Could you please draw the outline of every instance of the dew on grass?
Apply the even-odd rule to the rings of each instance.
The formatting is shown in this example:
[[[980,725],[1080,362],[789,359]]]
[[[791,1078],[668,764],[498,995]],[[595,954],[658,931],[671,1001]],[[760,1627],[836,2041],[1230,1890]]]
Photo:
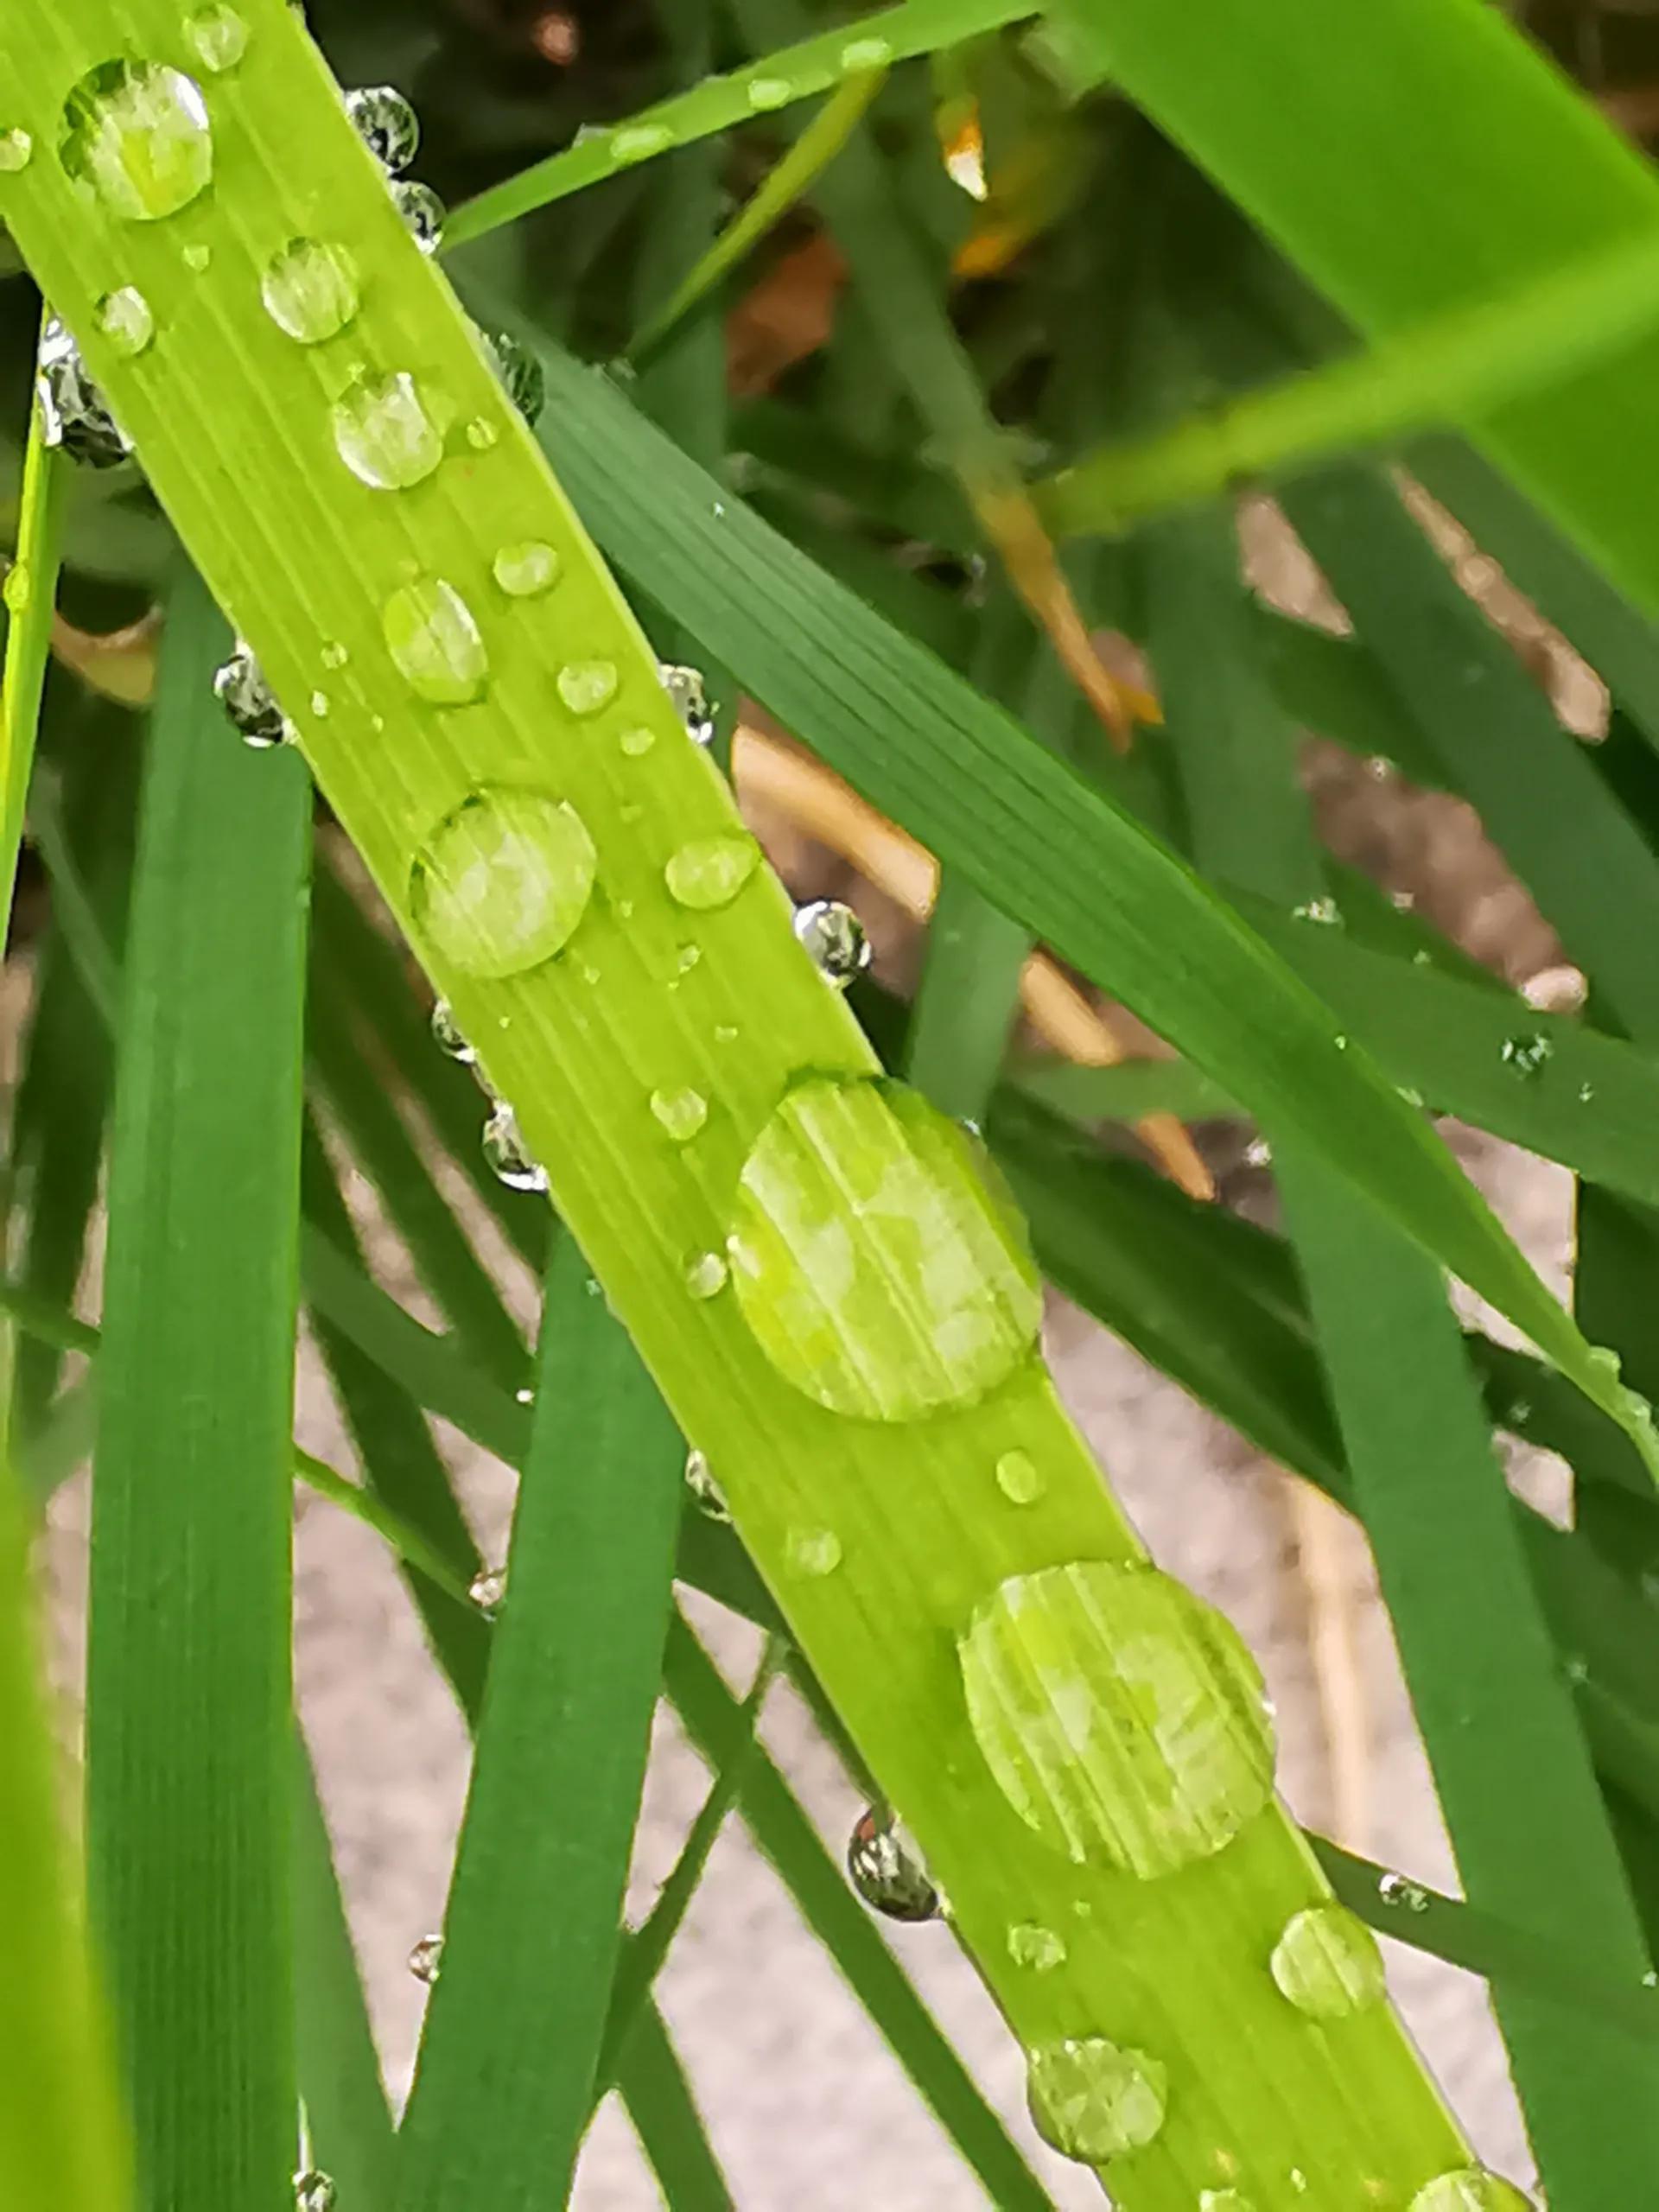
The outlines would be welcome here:
[[[222,73],[234,69],[244,57],[251,38],[247,22],[234,9],[226,5],[211,5],[200,8],[185,19],[185,35],[203,67],[212,73]]]
[[[481,1141],[486,1162],[500,1182],[512,1190],[530,1193],[545,1192],[549,1185],[546,1173],[528,1149],[511,1107],[498,1103],[486,1124]]]
[[[492,563],[492,573],[499,588],[512,598],[537,596],[550,589],[558,579],[562,564],[556,549],[540,540],[521,540],[505,543],[497,550]]]
[[[472,795],[435,829],[416,859],[411,874],[411,902],[416,930],[442,958],[467,975],[502,979],[534,967],[556,955],[572,937],[590,900],[596,870],[597,855],[586,826],[570,805],[536,789],[485,785]]]
[[[347,247],[335,241],[302,237],[289,239],[266,264],[261,280],[261,297],[268,315],[287,335],[303,346],[322,343],[348,327],[356,317],[361,299],[357,263]]]
[[[352,90],[345,93],[345,109],[360,138],[379,165],[392,175],[402,172],[416,156],[421,141],[418,118],[410,102],[392,86],[381,86]]]
[[[404,372],[378,373],[364,370],[356,373],[332,410],[333,435],[340,456],[354,476],[372,489],[390,491],[410,488],[432,475],[443,457],[442,432],[435,400],[413,375]]]
[[[854,1891],[868,1908],[899,1923],[918,1924],[942,1917],[942,1902],[918,1846],[903,1823],[887,1808],[873,1806],[861,1815],[854,1827],[847,1851],[848,1872]]]
[[[683,1144],[696,1137],[706,1124],[709,1110],[706,1097],[691,1087],[653,1090],[649,1101],[652,1114],[660,1127],[674,1142]]]
[[[213,143],[207,109],[199,85],[181,71],[153,61],[123,57],[99,65],[77,81],[65,103],[60,153],[64,169],[73,181],[92,192],[113,215],[136,222],[165,219],[190,204],[207,188],[213,174]]]
[[[620,680],[617,667],[612,661],[596,658],[569,663],[559,670],[556,681],[561,699],[570,712],[582,718],[601,711],[615,697]]]
[[[869,969],[873,951],[867,934],[856,914],[842,901],[825,899],[811,901],[798,908],[793,918],[793,932],[821,974],[836,988],[842,990]]]
[[[1296,1913],[1288,1922],[1271,1955],[1270,1972],[1281,1994],[1299,2010],[1316,2018],[1334,2019],[1357,2013],[1379,2003],[1386,1989],[1382,1957],[1376,1938],[1363,1923],[1340,1904],[1326,1903]]]
[[[488,657],[480,627],[461,592],[442,577],[425,577],[395,588],[382,609],[382,630],[391,660],[417,696],[433,704],[453,707],[474,702],[484,696],[488,677]]]
[[[691,910],[711,911],[729,905],[753,874],[760,856],[758,842],[747,833],[728,832],[687,841],[674,852],[664,867],[664,882],[673,899]]]
[[[1028,2053],[1028,2093],[1032,2119],[1045,2140],[1065,2155],[1088,2164],[1097,2164],[1152,2142],[1160,2132],[1166,2113],[1167,2070],[1160,2061],[1101,2037],[1071,2037],[1039,2046]]]
[[[213,681],[214,694],[245,743],[256,749],[267,749],[294,741],[296,731],[272,692],[257,660],[245,641],[238,639],[229,658],[216,670]]]

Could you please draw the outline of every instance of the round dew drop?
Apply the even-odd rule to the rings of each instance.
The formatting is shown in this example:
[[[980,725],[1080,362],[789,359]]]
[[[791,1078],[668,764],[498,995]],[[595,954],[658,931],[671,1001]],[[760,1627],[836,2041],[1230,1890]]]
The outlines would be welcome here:
[[[60,156],[69,178],[92,191],[116,216],[136,221],[163,219],[190,204],[207,188],[213,173],[213,149],[210,120],[200,86],[186,73],[155,62],[123,59],[104,62],[77,81],[65,103]]]
[[[154,340],[156,327],[153,314],[144,296],[134,287],[122,287],[101,297],[94,311],[98,327],[115,352],[125,358],[135,358],[147,350]]]
[[[414,159],[421,142],[417,114],[406,99],[392,86],[382,86],[352,90],[346,93],[344,103],[348,118],[373,158],[391,175],[400,173]]]
[[[685,1265],[684,1274],[687,1288],[694,1298],[705,1301],[716,1296],[725,1287],[728,1278],[728,1264],[717,1252],[706,1251],[690,1255]]]
[[[1043,2138],[1064,2155],[1095,2164],[1154,2141],[1162,2126],[1166,2109],[1167,2070],[1160,2061],[1099,2037],[1066,2039],[1037,2048],[1028,2055],[1029,2104],[1033,2121]]]
[[[623,753],[631,758],[639,758],[652,750],[656,742],[656,733],[647,726],[641,725],[624,730],[619,740],[620,747]]]
[[[186,19],[185,34],[202,66],[214,74],[233,70],[245,54],[251,35],[245,21],[232,8],[224,4],[200,8]]]
[[[336,2199],[335,2183],[328,2175],[318,2170],[310,2170],[295,2174],[293,2179],[296,2212],[334,2212]]]
[[[28,607],[33,596],[33,579],[29,567],[24,562],[15,562],[5,574],[3,584],[0,584],[0,600],[12,614],[20,614]]]
[[[373,490],[406,489],[423,481],[438,468],[443,454],[442,431],[429,397],[412,375],[402,372],[378,375],[366,371],[357,373],[331,411],[336,451],[354,476]]]
[[[1013,1208],[982,1180],[972,1139],[916,1093],[890,1082],[813,1077],[788,1091],[762,1128],[741,1170],[728,1245],[742,1313],[760,1347],[783,1376],[817,1403],[852,1418],[905,1421],[980,1400],[1030,1358],[1042,1313],[1040,1284]]]
[[[1301,2012],[1319,2019],[1334,2019],[1361,2012],[1379,2002],[1386,1991],[1383,1964],[1376,1936],[1355,1915],[1338,1904],[1326,1904],[1299,1912],[1289,1921],[1271,1955],[1270,1972],[1281,1994]]]
[[[750,80],[747,88],[747,98],[750,106],[760,112],[775,111],[788,104],[792,97],[792,88],[786,79],[776,78],[757,78]]]
[[[609,141],[612,157],[620,163],[628,164],[649,159],[665,150],[674,143],[674,133],[668,126],[658,124],[639,124],[623,128],[614,132]]]
[[[569,664],[557,671],[556,684],[562,701],[570,712],[582,718],[600,712],[616,696],[620,676],[613,662],[595,659]]]
[[[686,1143],[697,1135],[706,1124],[709,1111],[706,1099],[694,1089],[687,1087],[672,1090],[653,1090],[649,1101],[652,1113],[662,1129],[677,1143]]]
[[[435,256],[441,245],[448,213],[444,203],[436,193],[422,182],[399,179],[390,186],[391,199],[404,226],[423,254]]]
[[[671,897],[679,904],[692,910],[712,911],[730,904],[753,873],[760,857],[757,842],[747,834],[728,833],[689,841],[672,854],[664,868],[664,880]]]
[[[683,1477],[686,1489],[704,1517],[718,1524],[729,1525],[731,1517],[724,1496],[710,1471],[706,1455],[693,1448],[687,1453]]]
[[[1036,1923],[1020,1923],[1007,1929],[1007,1945],[1009,1956],[1014,1965],[1037,1973],[1051,1972],[1064,1963],[1068,1954],[1064,1939],[1054,1931]]]
[[[269,686],[258,662],[245,641],[238,639],[230,658],[216,670],[213,681],[214,695],[246,745],[256,749],[267,749],[294,741],[296,733]]]
[[[435,1986],[440,1978],[444,1941],[442,1934],[434,1933],[423,1937],[411,1949],[407,1961],[410,1973],[418,1981],[429,1987]]]
[[[832,1573],[840,1565],[843,1555],[841,1542],[832,1531],[817,1529],[791,1531],[786,1541],[786,1564],[794,1573],[810,1579],[820,1579]]]
[[[474,1576],[468,1588],[468,1597],[473,1605],[488,1619],[495,1618],[505,1599],[507,1580],[505,1568],[484,1568]]]
[[[1408,2212],[1535,2212],[1532,2202],[1521,2190],[1484,2169],[1471,2167],[1441,2175],[1426,2184],[1412,2199]]]
[[[854,1827],[846,1854],[849,1874],[854,1890],[866,1907],[900,1923],[918,1924],[943,1917],[942,1900],[912,1835],[891,1812],[872,1807],[862,1815]]]
[[[995,1478],[999,1491],[1010,1503],[1018,1505],[1028,1505],[1039,1500],[1046,1492],[1046,1483],[1043,1474],[1028,1453],[1019,1450],[1012,1450],[1001,1455],[995,1464]]]
[[[448,1002],[441,998],[435,1002],[430,1020],[431,1035],[440,1052],[460,1065],[476,1065],[478,1054],[456,1024]]]
[[[992,1775],[1017,1813],[1045,1841],[1077,1863],[1108,1863],[1144,1878],[1160,1877],[1222,1850],[1267,1803],[1273,1784],[1274,1743],[1261,1672],[1229,1622],[1170,1578],[1147,1567],[1084,1562],[1008,1579],[976,1611],[957,1649],[970,1725]]]
[[[194,274],[201,274],[211,265],[213,257],[211,246],[202,242],[195,242],[183,247],[181,257],[186,267]]]
[[[276,252],[265,267],[261,282],[261,298],[270,317],[286,334],[302,345],[318,345],[350,327],[359,311],[360,289],[356,260],[347,248],[337,242],[296,237]]]
[[[414,921],[422,936],[440,958],[468,976],[499,979],[523,972],[555,956],[570,938],[587,909],[594,882],[597,855],[587,827],[569,804],[535,790],[487,785],[472,795],[434,831],[412,866],[410,894]]]
[[[0,174],[16,174],[26,168],[33,155],[33,140],[29,132],[20,127],[0,129]]]
[[[792,926],[795,936],[825,980],[839,989],[845,989],[855,978],[869,970],[873,950],[861,923],[850,907],[839,900],[822,899],[805,903],[795,912]]]
[[[454,707],[474,702],[484,696],[488,675],[488,657],[479,626],[462,595],[444,579],[429,576],[398,588],[389,597],[382,611],[383,632],[392,662],[418,696],[433,704]]]
[[[545,1192],[550,1185],[546,1172],[528,1150],[511,1107],[498,1102],[482,1133],[482,1148],[486,1162],[500,1182],[509,1189],[529,1193]]]
[[[558,580],[562,566],[558,554],[550,545],[537,540],[525,540],[506,544],[498,549],[492,563],[492,574],[500,590],[512,597],[536,596],[550,589]]]

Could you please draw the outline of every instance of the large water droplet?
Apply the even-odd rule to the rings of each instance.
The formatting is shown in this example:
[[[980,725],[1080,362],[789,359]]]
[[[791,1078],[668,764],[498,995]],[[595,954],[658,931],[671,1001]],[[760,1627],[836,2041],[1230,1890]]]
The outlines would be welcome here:
[[[685,1143],[699,1134],[708,1120],[708,1103],[702,1095],[690,1087],[653,1090],[649,1100],[652,1114],[667,1135],[677,1143]]]
[[[1068,1953],[1063,1938],[1055,1931],[1036,1923],[1027,1922],[1014,1924],[1007,1929],[1007,1948],[1013,1964],[1034,1973],[1051,1972],[1065,1962]]]
[[[489,661],[481,632],[463,596],[443,578],[428,577],[398,587],[389,597],[381,613],[383,632],[391,660],[418,696],[435,705],[457,706],[475,702],[485,694]]]
[[[1012,1450],[1000,1456],[995,1465],[995,1478],[998,1488],[1011,1503],[1027,1505],[1038,1502],[1045,1493],[1046,1484],[1041,1471],[1028,1453],[1019,1450]]]
[[[841,900],[818,899],[802,906],[794,912],[793,931],[818,970],[834,987],[843,990],[857,977],[868,970],[873,953],[867,933],[855,912]]]
[[[958,1648],[969,1719],[991,1772],[1017,1812],[1045,1840],[1077,1862],[1105,1860],[1143,1877],[1157,1877],[1221,1850],[1266,1804],[1272,1787],[1274,1744],[1260,1670],[1230,1624],[1172,1579],[1146,1567],[1084,1562],[1010,1579],[976,1610]]]
[[[384,86],[351,90],[345,94],[346,111],[370,153],[389,174],[398,174],[413,160],[420,143],[420,127],[416,112],[407,99],[392,86]]]
[[[134,358],[143,353],[153,342],[156,327],[154,316],[145,296],[134,287],[122,287],[104,296],[97,303],[95,315],[98,327],[115,352],[125,358]]]
[[[238,639],[231,656],[214,671],[213,693],[246,744],[258,750],[293,742],[296,732],[271,691],[257,658],[245,642]]]
[[[429,1987],[435,1986],[440,1978],[444,1941],[442,1934],[432,1933],[420,1939],[411,1949],[407,1961],[410,1973],[418,1981]]]
[[[841,1563],[843,1555],[842,1543],[833,1531],[817,1528],[792,1529],[786,1537],[785,1557],[787,1567],[797,1575],[818,1580],[835,1572]]]
[[[435,472],[442,458],[442,432],[433,402],[411,374],[402,372],[382,375],[359,371],[332,409],[334,439],[341,459],[359,480],[373,489],[393,490],[411,487]]]
[[[198,9],[185,20],[185,35],[203,67],[213,73],[222,73],[236,67],[247,50],[250,36],[249,27],[242,16],[228,5],[211,5]]]
[[[303,345],[320,344],[350,326],[358,313],[360,294],[356,261],[346,245],[333,241],[296,237],[282,248],[267,264],[262,278],[262,300],[270,317],[287,335]]]
[[[856,1894],[868,1907],[895,1921],[913,1925],[942,1917],[942,1901],[913,1838],[897,1817],[886,1808],[872,1807],[862,1815],[854,1827],[847,1852],[848,1873]]]
[[[1029,2101],[1033,2120],[1043,2138],[1067,2157],[1096,2164],[1153,2141],[1163,2125],[1166,2104],[1166,2069],[1160,2061],[1100,2037],[1068,2038],[1035,2049],[1029,2055]]]
[[[686,1488],[701,1513],[707,1518],[720,1524],[729,1524],[731,1517],[724,1496],[710,1471],[706,1455],[694,1448],[688,1452],[684,1465],[684,1480]]]
[[[755,840],[745,833],[728,833],[688,841],[671,855],[664,868],[664,880],[671,896],[683,906],[697,910],[713,910],[730,904],[753,873],[760,855]]]
[[[504,978],[538,965],[562,949],[579,925],[592,893],[598,857],[586,826],[570,805],[535,790],[488,785],[470,797],[434,831],[411,869],[411,899],[415,925],[435,951],[463,973],[483,977]]]
[[[49,448],[60,448],[76,463],[99,469],[118,466],[130,455],[132,446],[111,410],[102,391],[86,369],[75,340],[60,318],[52,315],[42,328],[37,362],[36,393],[41,412],[45,442]]]
[[[556,686],[563,703],[575,715],[588,716],[602,710],[616,696],[620,677],[615,664],[601,658],[566,664],[557,673]]]
[[[429,257],[438,252],[448,213],[443,201],[431,188],[419,181],[398,179],[390,187],[391,200],[411,238],[423,253]]]
[[[1469,2167],[1441,2175],[1426,2184],[1412,2199],[1408,2212],[1534,2212],[1532,2202],[1521,2190],[1483,2168]]]
[[[0,174],[13,174],[20,172],[27,167],[33,155],[33,140],[29,131],[15,126],[0,130]]]
[[[1278,1990],[1301,2012],[1323,2020],[1347,2017],[1376,2004],[1385,1993],[1385,1979],[1380,1948],[1371,1931],[1353,1914],[1337,1904],[1326,1904],[1299,1912],[1288,1922],[1271,1956],[1270,1969]]]
[[[561,574],[561,561],[555,549],[542,541],[528,540],[505,544],[497,550],[492,563],[492,572],[498,586],[511,597],[537,596],[550,588]]]
[[[132,220],[154,220],[169,216],[194,201],[211,182],[213,165],[213,139],[207,111],[200,86],[182,72],[154,62],[122,59],[101,64],[79,80],[66,100],[60,155],[67,174],[92,190],[114,214]]]
[[[741,1172],[729,1243],[738,1295],[751,1331],[779,1370],[807,1395],[831,1410],[855,1417],[899,1421],[979,1400],[1030,1357],[1041,1314],[1041,1288],[1016,1218],[982,1179],[974,1141],[918,1094],[894,1083],[815,1077],[790,1090],[760,1133]]]
[[[295,2174],[293,2179],[296,2212],[334,2212],[336,2199],[335,2183],[328,2175],[318,2170],[309,2170]]]

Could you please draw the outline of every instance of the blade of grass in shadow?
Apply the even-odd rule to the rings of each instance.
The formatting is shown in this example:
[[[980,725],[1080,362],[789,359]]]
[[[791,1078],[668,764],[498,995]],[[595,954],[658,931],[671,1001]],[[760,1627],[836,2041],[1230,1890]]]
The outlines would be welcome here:
[[[618,1942],[620,1911],[658,1683],[682,1493],[683,1447],[628,1339],[590,1287],[582,1255],[567,1241],[550,1272],[536,1421],[515,1519],[507,1596],[499,1627],[446,1927],[443,1972],[431,1999],[400,2147],[401,2203],[410,2212],[453,2205],[458,2194],[530,2206],[562,2207],[588,2115]]]
[[[291,1414],[304,926],[312,787],[301,760],[254,756],[228,734],[210,685],[229,635],[198,582],[187,575],[174,588],[143,798],[110,1175],[110,1221],[93,1507],[88,1653],[88,1821],[95,1923],[106,1944],[145,2198],[187,2212],[280,2212],[295,2139],[289,1866]]]
[[[46,423],[37,396],[31,409],[24,460],[15,557],[1,588],[9,619],[5,632],[3,671],[0,671],[0,914],[10,921],[26,801],[39,723],[54,610],[68,488],[68,466],[66,458],[46,445]]]

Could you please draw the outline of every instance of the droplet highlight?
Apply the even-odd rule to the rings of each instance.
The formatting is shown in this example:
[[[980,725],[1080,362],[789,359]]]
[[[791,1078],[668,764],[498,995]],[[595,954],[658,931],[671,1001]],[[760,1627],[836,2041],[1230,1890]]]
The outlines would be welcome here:
[[[118,466],[129,457],[133,448],[110,408],[102,391],[86,369],[74,338],[59,317],[51,316],[43,326],[38,354],[35,388],[47,446],[61,451],[76,464],[101,470]]]
[[[626,126],[613,133],[610,141],[610,150],[613,157],[618,163],[631,164],[651,158],[665,150],[675,143],[673,130],[665,125],[646,124]]]
[[[467,975],[499,979],[522,972],[555,956],[571,938],[587,909],[595,879],[597,855],[586,825],[570,805],[539,791],[487,785],[471,796],[435,830],[412,867],[410,896],[416,928],[439,957]]]
[[[1001,1455],[995,1464],[995,1478],[998,1489],[1011,1503],[1022,1506],[1037,1503],[1046,1492],[1046,1484],[1042,1472],[1030,1455],[1021,1450],[1012,1450]]]
[[[156,327],[153,313],[143,294],[133,287],[122,287],[104,296],[98,302],[94,313],[99,329],[115,352],[125,358],[135,358],[146,351],[154,340]]]
[[[619,686],[619,675],[615,664],[601,658],[569,663],[559,670],[556,683],[562,701],[572,714],[584,718],[601,711],[615,697]]]
[[[747,833],[728,833],[688,841],[671,855],[664,868],[664,880],[671,897],[680,905],[698,911],[713,911],[732,903],[754,871],[760,858],[760,846]]]
[[[1273,1783],[1274,1741],[1261,1672],[1230,1624],[1173,1580],[1150,1567],[1090,1561],[1008,1579],[976,1610],[957,1648],[969,1716],[982,1757],[1014,1810],[1044,1840],[1077,1862],[1109,1863],[1146,1878],[1160,1876],[1222,1850],[1268,1802]]]
[[[1337,1904],[1325,1904],[1299,1912],[1288,1922],[1269,1959],[1272,1978],[1282,1995],[1300,2012],[1319,2019],[1336,2019],[1356,2014],[1380,2002],[1386,1991],[1382,1951],[1372,1932],[1352,1913]]]
[[[1166,2108],[1167,2072],[1161,2062],[1101,2037],[1069,2038],[1039,2047],[1029,2054],[1028,2095],[1033,2120],[1046,2142],[1067,2157],[1096,2164],[1152,2142],[1163,2126]]]
[[[501,546],[493,556],[491,571],[499,589],[515,599],[538,595],[552,588],[561,574],[561,560],[554,548],[542,541],[525,539]]]
[[[701,747],[709,746],[715,733],[716,709],[708,699],[704,677],[697,668],[683,664],[658,664],[658,677],[689,737]]]
[[[382,611],[383,632],[391,658],[416,696],[433,704],[453,707],[474,702],[484,696],[488,674],[488,656],[479,625],[461,593],[443,578],[429,577],[400,587],[390,595]]]
[[[701,1133],[708,1120],[708,1103],[702,1095],[691,1087],[653,1090],[649,1101],[652,1115],[667,1135],[676,1143],[684,1144]]]
[[[1553,1046],[1548,1038],[1539,1033],[1507,1038],[1502,1044],[1500,1056],[1503,1065],[1522,1078],[1530,1079],[1539,1075],[1553,1056]]]
[[[335,241],[296,237],[270,259],[261,278],[261,297],[268,315],[289,337],[303,346],[322,343],[351,326],[360,305],[360,287],[355,258],[346,246]]]
[[[747,89],[747,95],[750,107],[760,113],[774,111],[788,104],[792,96],[792,88],[785,79],[761,77],[751,79]]]
[[[200,87],[190,77],[171,67],[149,61],[119,59],[99,65],[79,80],[66,100],[59,155],[71,180],[92,192],[112,213],[129,221],[164,219],[194,201],[212,181],[214,150],[207,109]]]
[[[442,432],[430,398],[411,374],[401,372],[384,375],[359,371],[334,407],[331,418],[335,445],[342,461],[362,483],[375,490],[404,490],[421,482],[435,472],[442,458]]]
[[[478,1054],[455,1022],[449,1003],[440,997],[434,1005],[430,1020],[431,1035],[440,1052],[460,1065],[471,1066],[477,1064]]]
[[[893,1814],[880,1807],[872,1807],[862,1815],[854,1827],[846,1854],[849,1876],[855,1893],[868,1908],[900,1923],[918,1924],[943,1917],[942,1900],[912,1836]]]
[[[527,424],[533,426],[539,418],[545,404],[545,374],[539,359],[515,335],[505,330],[480,331],[479,334],[492,367],[505,393]]]
[[[245,56],[250,40],[250,29],[242,16],[228,5],[212,5],[197,10],[185,19],[185,36],[204,68],[215,74],[233,70]]]

